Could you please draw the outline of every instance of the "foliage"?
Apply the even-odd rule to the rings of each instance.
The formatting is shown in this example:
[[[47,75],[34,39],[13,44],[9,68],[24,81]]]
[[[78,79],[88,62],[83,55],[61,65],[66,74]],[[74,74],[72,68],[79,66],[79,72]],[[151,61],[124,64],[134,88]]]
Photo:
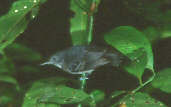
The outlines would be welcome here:
[[[31,1],[25,0],[21,0],[14,2],[11,8],[8,13],[0,18],[0,49],[0,53],[3,53],[3,49],[7,47],[10,44],[22,33],[23,33],[27,26],[30,20],[34,18],[37,14],[38,13],[34,11],[38,9],[39,9],[38,6],[46,1],[44,0],[29,0]],[[28,16],[30,12],[31,12],[31,16]],[[33,13],[32,11],[33,9]]]
[[[80,102],[87,98],[88,96],[87,94],[80,90],[78,90],[62,85],[58,84],[60,83],[67,80],[64,78],[59,78],[57,77],[52,79],[52,78],[44,80],[36,81],[25,95],[24,104],[23,102],[23,107],[28,107],[32,106],[37,105],[40,103],[48,102],[50,105],[51,103],[58,104],[67,104]]]
[[[39,10],[42,4],[46,2],[46,0],[16,0],[12,5],[8,12],[0,17],[0,91],[0,107],[61,107],[66,106],[73,107],[71,106],[86,107],[170,107],[164,101],[160,100],[161,96],[158,98],[152,97],[150,92],[148,90],[148,86],[153,92],[157,89],[169,96],[171,92],[171,68],[165,68],[155,73],[155,57],[152,57],[154,53],[152,49],[155,43],[163,39],[171,38],[170,23],[171,9],[166,9],[164,13],[158,8],[171,2],[168,0],[160,0],[155,2],[147,1],[134,1],[136,0],[121,1],[124,6],[124,9],[128,9],[129,12],[132,12],[141,17],[143,21],[148,23],[149,21],[154,24],[148,24],[148,26],[141,28],[126,25],[124,26],[120,26],[110,29],[109,32],[103,32],[104,39],[106,43],[114,48],[130,60],[129,64],[124,64],[119,67],[124,69],[118,69],[128,72],[128,77],[136,77],[135,79],[139,80],[139,84],[132,83],[134,87],[122,89],[115,84],[112,84],[116,81],[110,81],[110,85],[114,88],[105,87],[99,88],[86,86],[86,74],[82,75],[83,78],[77,76],[61,74],[58,72],[51,72],[51,69],[45,70],[39,66],[43,58],[41,54],[32,47],[26,45],[15,40],[26,30],[29,23],[39,14]],[[70,0],[70,10],[74,12],[73,16],[70,20],[70,26],[69,30],[71,39],[73,45],[86,45],[91,43],[94,33],[94,17],[97,12],[101,12],[98,8],[99,5],[103,5],[103,1],[97,0]],[[143,79],[144,74],[147,69],[153,73],[148,72],[149,73],[148,78]],[[104,78],[100,78],[100,82],[105,80]],[[90,79],[88,83],[92,82],[94,80]],[[122,85],[120,79],[118,85]],[[114,71],[112,67],[110,71]],[[88,78],[92,78],[90,74]],[[81,85],[81,89],[77,87]],[[131,78],[125,78],[128,80]],[[127,86],[127,83],[123,84]],[[113,90],[108,92],[107,90]]]
[[[151,46],[149,42],[145,37],[143,33],[140,32],[134,28],[129,26],[123,26],[116,28],[110,32],[104,35],[106,36],[104,37],[106,42],[116,48],[121,52],[127,56],[132,60],[132,63],[128,66],[125,67],[125,68],[127,71],[135,76],[141,81],[141,78],[145,69],[145,68],[149,68],[149,69],[153,70],[153,55]],[[128,39],[125,39],[126,38]]]
[[[162,107],[160,106],[165,107],[167,106],[162,103],[158,101],[157,101],[149,96],[149,95],[145,93],[138,92],[135,94],[126,96],[123,98],[121,100],[118,104],[121,106],[121,105],[125,105],[127,107]],[[114,106],[111,107],[118,107],[114,105]]]
[[[171,68],[167,68],[167,69],[162,70],[158,73],[157,73],[156,77],[152,83],[152,86],[156,88],[158,88],[165,92],[170,93],[171,93],[171,85],[170,81],[171,77]]]

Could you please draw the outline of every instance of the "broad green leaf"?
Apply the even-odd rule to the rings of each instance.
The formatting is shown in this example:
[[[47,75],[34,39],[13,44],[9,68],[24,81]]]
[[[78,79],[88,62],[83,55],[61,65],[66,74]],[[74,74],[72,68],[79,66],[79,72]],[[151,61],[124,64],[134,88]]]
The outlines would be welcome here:
[[[32,49],[25,46],[21,44],[15,43],[14,43],[10,45],[6,48],[7,55],[13,60],[16,61],[28,61],[26,62],[40,61],[42,58],[42,56],[37,52],[33,50]]]
[[[72,42],[73,45],[83,45],[88,44],[92,41],[92,37],[91,33],[92,34],[93,19],[93,15],[96,11],[97,13],[97,8],[100,3],[100,0],[70,0],[70,8],[72,12],[73,10],[74,14],[73,18],[71,18],[70,23],[70,30]]]
[[[3,49],[7,47],[10,44],[22,33],[23,33],[27,26],[30,20],[34,18],[32,16],[28,17],[30,12],[36,8],[41,4],[45,2],[47,0],[19,0],[15,2],[14,2],[11,8],[8,13],[1,17],[0,18],[0,53],[3,53]]]
[[[152,86],[156,88],[158,88],[165,92],[170,93],[171,93],[171,68],[167,68],[167,69],[162,70],[158,73],[156,75],[153,81],[152,82]]]
[[[86,43],[87,43],[87,39],[88,35],[85,34],[87,34],[86,30],[87,30],[88,19],[88,15],[87,14],[79,5],[79,3],[75,2],[80,0],[70,0],[70,7],[71,9],[74,13],[74,17],[70,19],[70,31],[73,45],[80,45]]]
[[[130,57],[131,56],[136,56],[136,59],[135,59],[128,65],[124,67],[127,71],[128,72],[133,75],[137,77],[138,78],[140,83],[142,83],[142,79],[141,78],[143,74],[146,67],[147,61],[147,56],[144,50],[140,49],[136,50],[135,52],[131,53]]]
[[[166,105],[161,102],[154,99],[147,94],[145,93],[138,92],[138,93],[133,94],[126,96],[119,101],[117,105],[113,105],[112,107],[167,107]]]
[[[67,87],[68,86],[61,85],[57,84],[53,83],[56,81],[52,82],[48,81],[44,82],[42,81],[39,81],[35,82],[25,95],[24,102],[22,107],[26,107],[35,106],[37,104],[44,103],[49,104],[47,103],[54,104],[69,104],[78,103],[84,100],[88,97],[90,97],[87,94],[80,90],[75,89]]]
[[[87,35],[86,31],[76,31],[71,33],[72,39],[73,46],[74,45],[78,45],[87,44]]]
[[[105,34],[104,38],[107,43],[116,48],[121,52],[127,56],[132,60],[133,60],[137,58],[136,56],[132,57],[131,54],[132,53],[137,50],[140,49],[144,49],[147,55],[147,59],[148,61],[146,67],[147,68],[151,69],[152,71],[153,69],[153,57],[152,48],[150,43],[144,34],[136,29],[136,28],[129,26],[121,26],[116,28],[110,32]]]
[[[15,72],[15,68],[14,65],[10,59],[4,55],[0,57],[0,73],[11,73]]]

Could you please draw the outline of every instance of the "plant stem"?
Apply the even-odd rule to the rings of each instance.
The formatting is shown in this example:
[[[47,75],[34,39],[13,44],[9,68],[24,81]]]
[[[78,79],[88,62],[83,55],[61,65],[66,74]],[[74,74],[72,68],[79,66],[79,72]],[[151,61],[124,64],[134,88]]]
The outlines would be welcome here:
[[[94,17],[95,16],[91,15],[89,16],[88,17],[88,21],[87,32],[88,36],[87,40],[88,44],[90,44],[92,40],[93,34],[93,29]],[[87,77],[86,79],[87,76],[84,72],[81,76],[82,79],[80,79],[81,83],[81,90],[84,90],[86,85],[86,81]],[[82,107],[81,103],[80,105],[79,103],[78,107]],[[93,0],[92,3],[93,3],[97,0]]]
[[[154,78],[155,77],[155,73],[156,72],[152,71],[153,75],[144,83],[143,83],[138,87],[132,91],[132,93],[136,93],[138,91],[146,85],[150,83]]]
[[[87,30],[88,38],[87,41],[89,45],[92,40],[93,34],[93,29],[94,17],[93,13],[90,13],[90,15],[88,15],[88,23]],[[92,0],[92,4],[97,2],[96,1],[96,0]],[[93,11],[94,13],[94,10]]]
[[[81,77],[83,79],[79,80],[81,81],[81,90],[85,90],[84,89],[86,85],[86,77],[87,77],[85,73],[83,73]]]
[[[90,44],[91,40],[92,42],[93,30],[93,24],[94,18],[91,14],[91,16],[89,16],[89,20],[88,31],[88,44]]]
[[[81,86],[81,90],[83,90],[84,91],[86,84],[87,75],[84,73],[83,73],[80,78]],[[82,107],[81,103],[80,105],[79,103],[78,107]]]

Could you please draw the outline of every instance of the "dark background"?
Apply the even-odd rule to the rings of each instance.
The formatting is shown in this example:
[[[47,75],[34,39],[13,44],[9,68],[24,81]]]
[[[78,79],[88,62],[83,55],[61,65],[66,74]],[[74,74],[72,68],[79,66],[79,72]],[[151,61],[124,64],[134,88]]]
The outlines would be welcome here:
[[[41,53],[44,57],[46,59],[54,53],[72,45],[70,36],[69,31],[70,24],[69,23],[70,18],[74,16],[73,12],[69,10],[69,0],[47,0],[47,2],[42,5],[38,16],[34,20],[30,22],[26,31],[22,35],[17,38],[16,42],[19,42]],[[152,22],[145,20],[140,16],[132,12],[125,8],[121,0],[103,0],[99,7],[98,12],[95,16],[93,44],[100,45],[106,45],[103,39],[103,34],[108,31],[116,27],[123,25],[128,25],[133,26],[141,30],[146,27],[153,24]],[[120,71],[116,72],[112,70],[117,70],[119,69],[108,67],[103,67],[97,70],[101,71],[93,73],[88,81],[88,85],[87,87],[91,90],[98,88],[104,90],[108,93],[114,90],[119,89],[132,89],[136,87],[135,84],[137,84],[137,80],[133,77],[129,75],[125,72]],[[152,44],[154,55],[155,64],[155,68],[157,72],[164,68],[171,67],[171,37],[163,40],[158,41],[154,44]],[[53,70],[52,72],[42,72],[42,74],[38,74],[32,75],[32,73],[26,75],[28,76],[25,78],[23,73],[18,73],[18,80],[22,83],[28,82],[31,79],[42,77],[57,75],[64,75],[68,77],[73,78],[71,75],[63,73],[56,73],[54,70],[56,68],[46,68],[50,71]],[[8,12],[9,8],[15,0],[0,0],[0,16]],[[169,99],[168,95],[162,94],[159,92],[154,95],[162,96],[164,97],[159,99],[169,104]]]

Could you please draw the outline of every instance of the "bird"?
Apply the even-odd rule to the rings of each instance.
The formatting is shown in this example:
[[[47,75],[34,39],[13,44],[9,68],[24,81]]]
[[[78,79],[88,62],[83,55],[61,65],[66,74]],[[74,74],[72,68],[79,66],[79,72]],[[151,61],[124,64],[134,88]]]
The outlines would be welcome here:
[[[41,64],[42,66],[47,65],[53,65],[61,69],[66,72],[70,73],[71,74],[91,74],[97,68],[101,66],[103,66],[107,64],[110,64],[115,67],[119,67],[125,56],[120,53],[121,52],[115,51],[109,51],[107,48],[90,45],[76,45],[78,46],[73,46],[58,52],[51,56],[48,61],[45,62]]]

